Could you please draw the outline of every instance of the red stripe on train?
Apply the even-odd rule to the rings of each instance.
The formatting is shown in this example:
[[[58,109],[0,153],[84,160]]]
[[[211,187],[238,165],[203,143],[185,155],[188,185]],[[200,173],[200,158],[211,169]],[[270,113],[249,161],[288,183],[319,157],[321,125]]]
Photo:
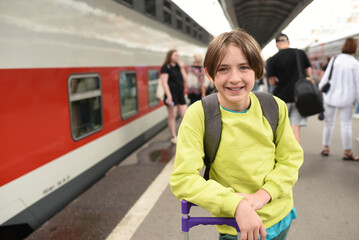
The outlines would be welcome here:
[[[0,95],[2,99],[0,103],[0,117],[1,135],[0,186],[10,182],[31,171],[36,169],[69,152],[106,134],[156,109],[162,105],[152,108],[148,108],[147,69],[159,69],[158,65],[154,67],[111,67],[67,68],[19,69],[0,69]],[[71,135],[68,90],[68,79],[70,75],[81,73],[97,73],[101,76],[103,112],[103,130],[78,141],[74,141]],[[119,71],[133,71],[134,69],[137,73],[138,101],[139,110],[137,115],[126,120],[121,119],[119,91]]]

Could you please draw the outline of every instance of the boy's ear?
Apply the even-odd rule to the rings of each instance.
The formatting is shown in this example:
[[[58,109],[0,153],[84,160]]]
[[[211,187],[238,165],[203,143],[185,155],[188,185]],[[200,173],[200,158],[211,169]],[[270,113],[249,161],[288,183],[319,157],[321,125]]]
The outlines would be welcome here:
[[[214,81],[210,76],[208,73],[207,68],[203,69],[205,70],[205,74],[209,80],[213,83],[214,83]]]

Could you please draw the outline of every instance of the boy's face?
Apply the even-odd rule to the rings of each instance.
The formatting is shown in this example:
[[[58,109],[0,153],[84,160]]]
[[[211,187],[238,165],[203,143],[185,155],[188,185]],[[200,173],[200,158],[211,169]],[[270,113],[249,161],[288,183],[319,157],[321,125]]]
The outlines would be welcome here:
[[[212,79],[207,75],[210,80],[213,81],[218,91],[218,96],[220,104],[224,107],[234,111],[243,111],[248,108],[250,103],[250,99],[249,95],[254,86],[255,80],[255,74],[254,70],[250,67],[246,58],[241,49],[235,46],[230,45],[224,58],[219,67],[214,79]]]

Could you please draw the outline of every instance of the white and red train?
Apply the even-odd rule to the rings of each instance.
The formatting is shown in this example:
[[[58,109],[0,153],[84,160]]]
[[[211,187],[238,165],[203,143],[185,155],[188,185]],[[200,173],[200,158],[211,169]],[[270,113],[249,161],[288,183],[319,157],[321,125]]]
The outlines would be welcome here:
[[[159,22],[156,18],[131,9],[131,1],[127,1],[128,7],[114,0],[16,0],[2,0],[0,4],[0,95],[2,99],[0,105],[1,147],[0,170],[0,219],[1,229],[11,226],[36,228],[106,173],[111,168],[155,134],[166,126],[167,113],[163,104],[156,99],[155,94],[160,67],[169,48],[177,48],[186,64],[190,64],[193,53],[204,53],[206,47],[202,38],[207,33],[192,21],[188,32],[188,17],[168,1],[152,1],[156,3],[162,2],[165,13],[170,8],[178,22],[178,14],[183,14],[182,32],[170,25]],[[151,14],[151,6],[146,5],[144,9]],[[155,4],[157,11],[162,7]],[[151,1],[142,1],[144,5]]]
[[[327,59],[332,57],[341,53],[341,51],[342,47],[345,42],[346,38],[351,37],[355,38],[355,39],[359,40],[359,34],[356,34],[335,40],[313,45],[306,48],[306,50],[308,57],[309,58],[313,68],[313,78],[319,82],[324,72],[323,69],[324,65],[327,64]],[[358,48],[358,53],[359,51],[359,46]]]

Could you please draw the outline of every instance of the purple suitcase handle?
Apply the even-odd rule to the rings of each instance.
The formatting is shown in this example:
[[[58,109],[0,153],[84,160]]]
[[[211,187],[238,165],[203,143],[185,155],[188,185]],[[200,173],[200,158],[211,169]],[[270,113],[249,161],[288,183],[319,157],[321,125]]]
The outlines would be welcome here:
[[[182,200],[181,204],[182,208],[182,215],[183,213],[182,220],[182,231],[185,232],[189,232],[190,228],[191,228],[198,225],[227,225],[236,228],[237,232],[239,232],[240,231],[236,222],[234,218],[218,217],[192,217],[188,216],[189,213],[192,206],[198,206],[185,200]]]

